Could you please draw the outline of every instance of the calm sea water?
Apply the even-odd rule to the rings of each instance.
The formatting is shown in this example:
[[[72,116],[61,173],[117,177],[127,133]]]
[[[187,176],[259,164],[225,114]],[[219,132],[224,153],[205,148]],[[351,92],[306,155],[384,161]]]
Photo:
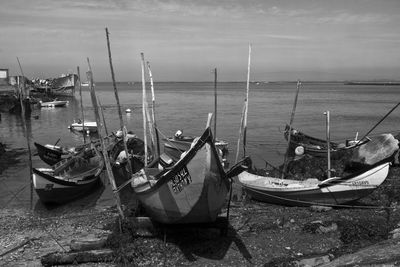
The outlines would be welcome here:
[[[303,83],[299,95],[293,126],[316,137],[326,138],[326,117],[324,111],[330,110],[330,119],[331,139],[338,141],[354,138],[357,132],[360,137],[370,130],[379,120],[400,101],[400,86],[345,85],[341,83]],[[262,168],[266,161],[274,165],[282,164],[286,145],[283,135],[285,124],[289,122],[296,91],[296,83],[251,83],[250,88],[247,139],[247,154],[251,155],[254,163]],[[214,111],[214,83],[155,83],[157,123],[163,135],[171,136],[180,128],[186,135],[200,135],[205,127],[208,113]],[[24,134],[21,117],[3,112],[0,123],[0,140],[11,148],[24,150],[19,162],[0,174],[0,207],[30,207],[30,194],[27,143]],[[54,144],[59,140],[58,145],[73,146],[83,142],[82,136],[69,131],[68,126],[81,115],[78,91],[67,107],[34,109],[31,118],[28,122],[28,133],[31,143],[32,152],[34,152],[33,142]],[[217,137],[229,142],[230,153],[229,160],[234,161],[242,108],[245,95],[246,83],[218,83]],[[129,84],[120,82],[117,86],[124,119],[128,129],[136,133],[139,137],[143,136],[143,128],[141,108],[142,96],[142,83]],[[96,83],[96,92],[103,108],[108,131],[114,131],[119,128],[118,112],[112,83]],[[400,109],[397,109],[380,124],[370,135],[389,132],[398,133],[400,128]],[[100,190],[87,200],[94,206],[113,205],[113,199],[108,185]],[[94,114],[90,99],[89,89],[84,87],[82,92],[85,119],[94,121]],[[33,156],[33,167],[42,167],[46,166],[37,156]],[[40,208],[37,196],[33,193],[34,204]],[[127,108],[133,109],[131,114],[125,114]],[[81,202],[76,201],[75,205],[79,208]]]

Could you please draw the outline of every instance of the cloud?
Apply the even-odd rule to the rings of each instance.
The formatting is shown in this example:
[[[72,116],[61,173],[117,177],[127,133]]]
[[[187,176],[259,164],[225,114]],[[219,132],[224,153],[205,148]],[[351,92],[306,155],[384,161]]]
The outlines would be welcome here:
[[[317,22],[319,23],[326,24],[380,24],[388,22],[390,19],[389,17],[385,15],[369,13],[370,14],[352,14],[345,12],[335,12],[334,14],[323,17],[317,18]]]

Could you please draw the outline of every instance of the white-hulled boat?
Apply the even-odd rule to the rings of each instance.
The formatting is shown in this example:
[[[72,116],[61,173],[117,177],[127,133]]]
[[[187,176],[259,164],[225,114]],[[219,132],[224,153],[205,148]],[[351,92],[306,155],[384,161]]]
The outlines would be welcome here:
[[[355,164],[361,166],[350,174],[340,177],[334,177],[321,181],[315,178],[311,178],[304,180],[295,180],[264,176],[245,171],[238,175],[239,181],[249,196],[254,199],[265,202],[293,206],[305,206],[320,205],[333,206],[342,205],[362,198],[370,194],[384,182],[388,174],[390,163],[393,161],[398,149],[398,141],[390,134],[385,134],[358,147],[353,150],[353,155],[351,164]]]
[[[55,101],[42,102],[44,101],[39,101],[40,107],[62,107],[66,106],[69,102],[70,101],[57,100],[53,100]]]
[[[95,122],[90,121],[86,121],[85,120],[84,125],[79,119],[78,122],[75,122],[75,121],[69,126],[67,127],[71,130],[82,132],[84,131],[87,132],[97,132],[97,123]]]

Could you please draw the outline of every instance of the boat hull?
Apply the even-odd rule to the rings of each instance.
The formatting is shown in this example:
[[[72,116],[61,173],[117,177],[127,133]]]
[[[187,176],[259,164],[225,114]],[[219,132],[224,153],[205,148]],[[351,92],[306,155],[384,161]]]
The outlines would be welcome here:
[[[65,155],[61,149],[52,149],[42,145],[35,142],[34,144],[37,150],[37,152],[39,156],[43,161],[49,165],[53,165],[57,163],[63,159],[63,155]]]
[[[73,123],[68,127],[72,130],[80,132],[83,132],[83,130],[91,132],[97,132],[97,126],[96,122],[85,122],[84,124],[80,123]]]
[[[69,102],[70,101],[53,101],[49,102],[40,102],[40,106],[43,107],[62,107],[66,106]]]
[[[291,129],[291,134],[290,139],[289,150],[294,154],[297,147],[303,147],[304,153],[316,157],[326,157],[328,152],[327,145],[327,141],[322,139],[316,138],[303,133],[295,129]],[[368,142],[368,138],[358,143],[356,141],[346,141],[342,144],[334,142],[330,142],[330,152],[333,159],[336,155],[340,156],[339,152],[347,150],[356,148],[359,146]],[[290,126],[286,125],[284,136],[286,140],[288,140],[289,132],[289,127]]]
[[[178,139],[170,137],[170,138],[164,139],[168,142],[164,143],[164,152],[176,161],[179,160],[182,154],[183,153],[189,149],[191,145],[195,138],[189,136],[185,136],[185,137]],[[227,165],[228,147],[228,143],[224,141],[220,141],[219,140],[215,141],[215,146],[223,162],[223,165]]]
[[[332,182],[319,182],[314,180],[312,184],[306,181],[285,180],[277,178],[259,176],[246,172],[239,174],[239,180],[243,187],[250,197],[256,200],[269,203],[292,206],[301,206],[324,205],[330,206],[341,205],[355,201],[368,195],[384,182],[388,174],[390,162],[384,162],[373,167],[366,171],[350,177],[336,178],[331,179]]]
[[[158,169],[145,169],[141,171],[147,178],[156,174],[157,180],[146,182],[145,184],[133,187],[138,198],[151,218],[156,221],[169,224],[194,223],[198,223],[211,222],[215,221],[226,199],[230,183],[226,176],[214,145],[212,143],[212,138],[211,131],[208,129],[192,147],[188,150],[186,155],[179,160],[172,168],[166,171],[159,173]]]
[[[37,169],[33,169],[33,182],[35,190],[39,197],[42,202],[46,204],[64,204],[71,201],[87,195],[95,188],[101,184],[99,176],[91,175],[93,176],[86,177],[86,181],[82,182],[66,182],[60,179],[56,179],[53,177]]]

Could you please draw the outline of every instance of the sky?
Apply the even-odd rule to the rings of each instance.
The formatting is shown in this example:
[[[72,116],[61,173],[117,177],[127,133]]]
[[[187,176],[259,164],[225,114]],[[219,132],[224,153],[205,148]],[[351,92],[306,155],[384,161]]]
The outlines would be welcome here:
[[[105,27],[109,30],[113,66],[117,81],[141,81],[141,62],[140,53],[144,53],[146,61],[150,62],[155,81],[213,81],[212,69],[218,68],[218,81],[245,81],[247,77],[248,45],[252,46],[250,79],[254,81],[309,80],[321,81],[340,80],[368,80],[385,79],[400,80],[400,1],[394,0],[223,0],[2,0],[0,11],[0,68],[8,68],[11,75],[20,75],[17,57],[21,63],[24,75],[30,78],[48,78],[75,71],[78,65],[82,72],[88,70],[86,58],[90,59],[95,81],[111,81]]]

